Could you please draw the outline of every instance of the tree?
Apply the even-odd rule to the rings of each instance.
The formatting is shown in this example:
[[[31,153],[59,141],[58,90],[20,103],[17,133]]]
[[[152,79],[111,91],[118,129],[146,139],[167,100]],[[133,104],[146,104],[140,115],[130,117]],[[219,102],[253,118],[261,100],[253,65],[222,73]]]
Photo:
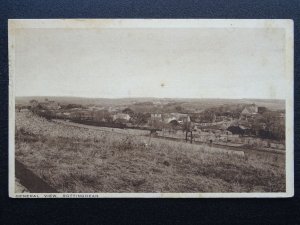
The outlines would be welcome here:
[[[284,118],[281,118],[279,112],[270,111],[266,111],[263,115],[263,121],[264,121],[266,125],[266,129],[265,129],[268,133],[269,138],[275,139],[278,140],[284,140],[285,138],[285,123]]]
[[[140,126],[138,125],[143,125],[148,123],[149,119],[152,116],[148,113],[144,114],[145,113],[141,113],[139,112],[140,113],[135,113],[132,117],[131,119],[133,124]]]
[[[29,100],[31,101],[29,102],[31,106],[36,106],[38,103],[38,101],[34,99],[33,100]]]
[[[168,123],[172,126],[170,127],[177,128],[175,127],[179,126],[179,122],[177,120],[173,120]]]
[[[129,108],[125,108],[122,112],[122,113],[126,113],[127,114],[131,117],[134,115],[134,111],[133,110]]]
[[[176,112],[179,112],[180,113],[184,111],[183,107],[181,106],[176,106],[175,108]]]
[[[263,114],[269,110],[265,107],[258,107],[258,112],[259,114]]]
[[[32,111],[32,112],[36,112],[39,105],[38,101],[34,99],[32,100],[30,100],[29,104],[30,102],[30,107]]]

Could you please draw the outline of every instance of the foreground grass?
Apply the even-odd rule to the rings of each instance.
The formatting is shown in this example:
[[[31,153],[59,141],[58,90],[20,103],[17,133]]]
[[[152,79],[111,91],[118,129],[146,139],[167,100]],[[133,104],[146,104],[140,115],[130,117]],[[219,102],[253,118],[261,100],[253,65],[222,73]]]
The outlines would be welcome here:
[[[117,134],[111,134],[86,128],[71,127],[63,124],[56,124],[30,114],[16,114],[16,157],[35,173],[60,192],[276,192],[285,191],[285,175],[284,166],[271,164],[261,159],[249,159],[233,155],[209,152],[205,147],[163,140],[152,139],[148,146],[148,139],[144,137],[134,137]]]

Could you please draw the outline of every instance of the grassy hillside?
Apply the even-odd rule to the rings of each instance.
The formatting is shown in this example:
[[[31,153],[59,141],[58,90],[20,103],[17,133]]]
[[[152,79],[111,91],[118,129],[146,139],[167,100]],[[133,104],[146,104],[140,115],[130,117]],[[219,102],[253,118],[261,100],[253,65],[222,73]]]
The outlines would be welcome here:
[[[194,145],[163,140],[153,139],[148,146],[148,137],[135,137],[120,134],[108,133],[98,130],[94,130],[87,128],[72,127],[65,124],[59,124],[45,120],[30,113],[16,113],[16,158],[23,163],[31,170],[53,187],[60,192],[280,192],[285,191],[285,170],[283,165],[271,163],[259,158],[248,158],[208,151],[205,146]]]

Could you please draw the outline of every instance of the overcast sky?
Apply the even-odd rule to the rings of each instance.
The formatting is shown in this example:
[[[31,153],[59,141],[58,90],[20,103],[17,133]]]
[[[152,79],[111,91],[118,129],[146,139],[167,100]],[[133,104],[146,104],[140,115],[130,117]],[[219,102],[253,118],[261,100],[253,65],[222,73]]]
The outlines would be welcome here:
[[[16,96],[73,96],[106,98],[135,97],[218,98],[277,98],[282,99],[286,97],[286,86],[284,60],[285,53],[284,44],[284,29],[196,28],[181,29],[177,28],[155,28],[145,29],[125,28],[121,29],[111,28],[105,29],[20,29],[16,32],[15,61],[15,78]]]

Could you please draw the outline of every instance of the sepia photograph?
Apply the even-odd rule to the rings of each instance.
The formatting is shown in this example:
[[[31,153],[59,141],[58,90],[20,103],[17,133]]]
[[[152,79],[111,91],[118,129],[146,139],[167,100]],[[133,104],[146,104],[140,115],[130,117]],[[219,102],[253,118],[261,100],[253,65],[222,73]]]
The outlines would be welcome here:
[[[9,196],[15,198],[112,198],[116,197],[177,198],[269,197],[292,197],[294,193],[294,138],[293,133],[294,87],[293,54],[294,46],[293,22],[289,20],[135,19],[101,19],[39,20],[9,19]]]

